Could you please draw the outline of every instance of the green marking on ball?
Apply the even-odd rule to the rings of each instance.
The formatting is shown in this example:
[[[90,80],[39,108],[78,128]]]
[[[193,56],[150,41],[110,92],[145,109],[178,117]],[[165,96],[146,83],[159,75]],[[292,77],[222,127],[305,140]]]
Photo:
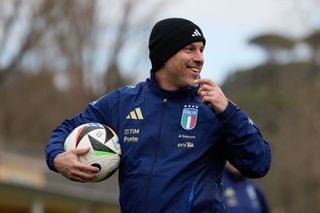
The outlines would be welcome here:
[[[110,156],[116,154],[112,152],[98,151],[94,151],[95,155],[98,156]]]

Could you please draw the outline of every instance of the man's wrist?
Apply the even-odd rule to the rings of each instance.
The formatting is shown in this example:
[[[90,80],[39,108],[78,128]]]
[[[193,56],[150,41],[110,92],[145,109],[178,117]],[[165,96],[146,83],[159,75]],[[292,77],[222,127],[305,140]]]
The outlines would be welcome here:
[[[224,111],[220,113],[216,113],[217,118],[221,121],[225,121],[229,119],[234,113],[240,110],[240,107],[233,103],[229,100],[228,99],[228,104]]]
[[[58,172],[58,171],[55,166],[54,162],[56,157],[60,154],[64,152],[64,150],[56,150],[51,153],[50,154],[50,159],[49,164],[48,164],[50,169],[56,172]]]

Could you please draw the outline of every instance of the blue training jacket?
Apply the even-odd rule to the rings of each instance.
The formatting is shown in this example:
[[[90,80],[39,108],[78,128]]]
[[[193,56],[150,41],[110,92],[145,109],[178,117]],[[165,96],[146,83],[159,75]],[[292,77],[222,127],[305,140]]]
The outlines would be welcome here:
[[[230,102],[224,112],[220,114],[215,114],[210,107],[202,103],[197,93],[197,88],[187,88],[174,92],[169,92],[161,89],[152,74],[149,79],[134,86],[124,87],[109,93],[87,107],[84,111],[72,118],[66,120],[54,130],[46,147],[46,156],[48,167],[55,171],[53,161],[57,154],[64,152],[63,145],[65,139],[72,130],[81,124],[89,122],[96,122],[108,125],[115,130],[119,137],[122,153],[119,171],[120,201],[121,211],[125,213],[137,213],[146,212],[150,213],[193,212],[197,213],[214,212],[223,212],[223,187],[221,181],[226,159],[230,162],[244,174],[252,178],[265,176],[270,166],[271,158],[269,146],[263,139],[259,131],[254,125],[243,110]]]
[[[265,198],[262,191],[254,181],[247,178],[243,176],[241,177],[226,170],[223,177],[222,181],[224,186],[224,196],[225,204],[226,210],[225,208],[225,213],[268,213],[270,212]]]

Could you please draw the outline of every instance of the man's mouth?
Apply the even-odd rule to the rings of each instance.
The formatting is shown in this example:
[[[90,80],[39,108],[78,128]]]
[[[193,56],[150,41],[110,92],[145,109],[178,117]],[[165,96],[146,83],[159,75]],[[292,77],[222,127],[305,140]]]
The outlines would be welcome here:
[[[201,68],[196,68],[195,67],[191,68],[192,71],[199,74],[201,70],[199,69]]]

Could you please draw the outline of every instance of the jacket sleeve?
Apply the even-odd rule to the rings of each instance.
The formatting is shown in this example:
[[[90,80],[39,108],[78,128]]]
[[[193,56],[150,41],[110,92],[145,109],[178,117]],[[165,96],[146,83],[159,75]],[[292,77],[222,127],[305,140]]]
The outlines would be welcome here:
[[[119,113],[117,112],[118,108],[119,98],[119,91],[114,91],[102,97],[98,100],[94,102],[89,104],[87,108],[82,112],[69,119],[64,120],[59,126],[54,129],[45,148],[46,160],[48,166],[50,170],[56,171],[54,164],[54,160],[56,156],[64,151],[64,142],[66,138],[70,133],[73,129],[82,124],[91,122],[95,122],[105,124],[115,129],[117,125],[117,117]]]
[[[247,114],[239,107],[230,102],[224,112],[217,114],[217,117],[220,121],[222,125],[222,134],[225,141],[224,145],[227,158],[227,160],[241,172],[241,173],[250,178],[256,178],[264,176],[268,171],[270,167],[271,161],[271,154],[269,145],[263,138],[259,130],[253,123],[249,118]]]

